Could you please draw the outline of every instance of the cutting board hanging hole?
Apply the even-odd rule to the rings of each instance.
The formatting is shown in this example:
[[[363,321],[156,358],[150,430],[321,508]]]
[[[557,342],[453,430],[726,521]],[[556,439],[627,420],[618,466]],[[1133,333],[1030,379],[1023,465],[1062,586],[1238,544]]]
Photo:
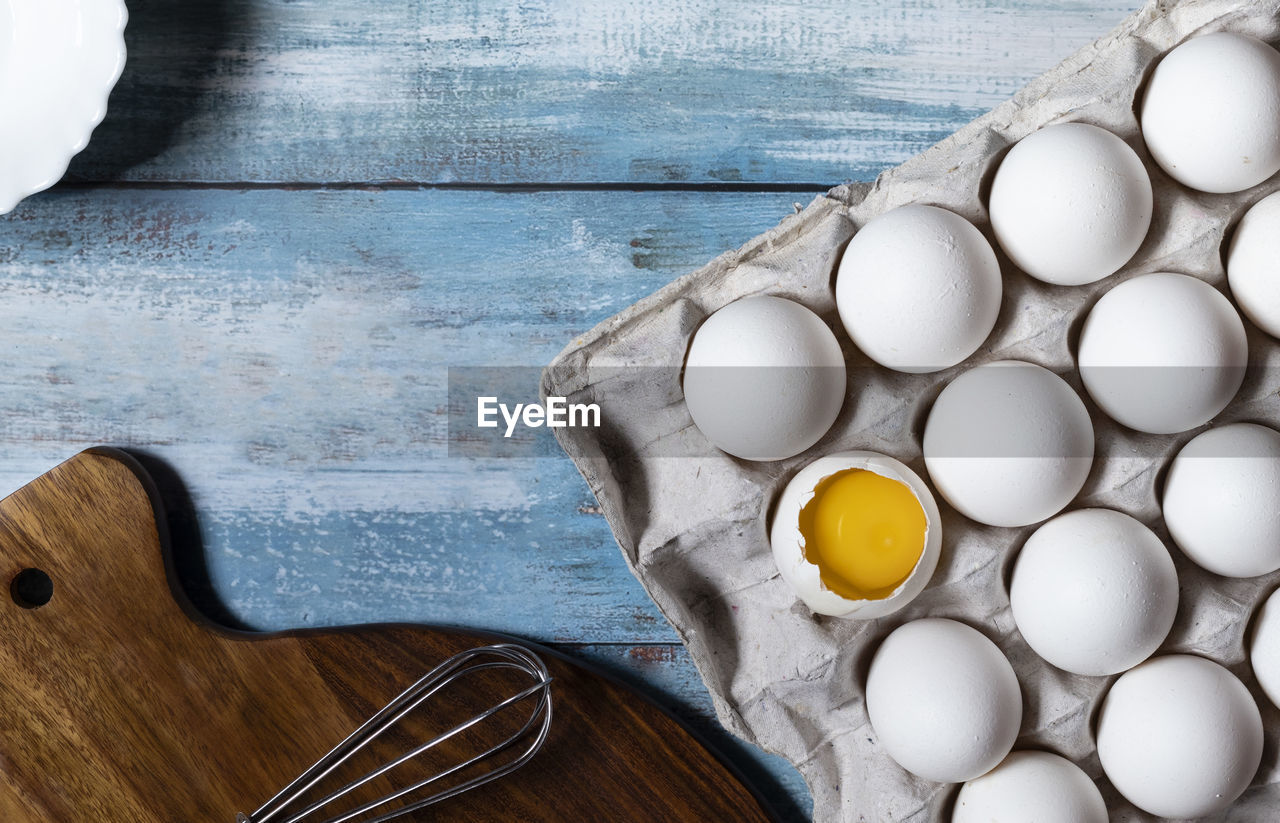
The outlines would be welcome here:
[[[10,586],[10,593],[13,600],[19,607],[26,609],[35,609],[45,605],[52,599],[54,586],[52,580],[48,574],[38,568],[29,568],[21,571],[13,579]]]
[[[231,823],[237,811],[269,797],[432,667],[463,651],[506,641],[488,634],[402,624],[256,635],[223,630],[176,600],[169,572],[178,566],[163,528],[162,497],[140,465],[124,452],[97,448],[74,457],[0,501],[0,693],[8,710],[0,718],[0,823],[76,823],[109,819],[142,823],[201,820]],[[537,649],[553,683],[556,716],[540,753],[516,772],[481,789],[444,800],[439,813],[412,819],[538,823],[569,821],[770,823],[774,820],[741,782],[676,722],[644,698],[550,650]],[[311,800],[360,773],[389,762],[514,694],[515,668],[468,669],[475,675],[442,690],[302,798]],[[510,725],[487,722],[468,728],[350,795],[357,802],[409,786],[504,739]],[[455,788],[478,771],[464,769],[453,775]]]

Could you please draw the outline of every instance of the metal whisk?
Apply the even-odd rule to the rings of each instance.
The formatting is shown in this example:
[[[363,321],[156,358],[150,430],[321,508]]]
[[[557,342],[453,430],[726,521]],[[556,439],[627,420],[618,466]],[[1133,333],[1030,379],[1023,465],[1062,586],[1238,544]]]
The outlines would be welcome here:
[[[238,814],[236,823],[345,823],[401,801],[401,806],[385,811],[361,823],[381,823],[439,802],[495,780],[525,765],[540,750],[548,735],[552,714],[550,687],[552,680],[543,661],[527,648],[512,644],[499,644],[467,650],[443,662],[383,708],[316,763],[251,815]],[[437,735],[356,780],[299,809],[301,798],[358,752],[443,689],[463,677],[494,669],[514,670],[530,677],[532,684],[465,721]],[[526,700],[534,706],[518,730],[477,755],[376,800],[336,814],[323,811],[343,797],[461,733]],[[523,745],[523,751],[516,757],[455,785],[420,798],[415,796],[449,776],[499,758],[502,753]]]

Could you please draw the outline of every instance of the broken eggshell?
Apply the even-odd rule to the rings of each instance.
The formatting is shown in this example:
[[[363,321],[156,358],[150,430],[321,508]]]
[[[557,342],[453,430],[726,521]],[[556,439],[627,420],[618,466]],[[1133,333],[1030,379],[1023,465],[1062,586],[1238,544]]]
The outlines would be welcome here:
[[[844,451],[819,458],[806,466],[792,478],[783,491],[775,511],[770,533],[771,546],[778,572],[801,600],[816,614],[859,619],[873,619],[888,615],[904,607],[922,591],[932,577],[940,555],[942,534],[940,514],[934,498],[924,481],[903,463],[889,456],[869,451]],[[846,470],[865,470],[901,483],[909,488],[922,507],[926,521],[925,544],[920,557],[907,577],[886,597],[878,599],[849,599],[831,590],[822,580],[819,567],[805,558],[805,542],[799,523],[801,511],[814,496],[816,487],[826,478]]]

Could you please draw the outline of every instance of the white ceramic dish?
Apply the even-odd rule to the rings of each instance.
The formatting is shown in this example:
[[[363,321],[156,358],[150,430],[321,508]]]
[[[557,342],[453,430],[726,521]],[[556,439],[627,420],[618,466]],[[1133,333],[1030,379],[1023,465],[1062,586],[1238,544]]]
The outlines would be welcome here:
[[[126,53],[123,33],[128,14],[123,0],[0,0],[0,215],[11,211],[23,197],[50,187],[65,173],[71,158],[86,146],[93,130],[105,116],[108,97],[123,69]]]

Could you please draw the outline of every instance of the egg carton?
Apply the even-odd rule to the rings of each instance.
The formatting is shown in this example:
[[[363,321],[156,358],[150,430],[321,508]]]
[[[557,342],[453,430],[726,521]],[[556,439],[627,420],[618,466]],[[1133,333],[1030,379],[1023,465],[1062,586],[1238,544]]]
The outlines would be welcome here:
[[[869,184],[838,186],[775,227],[600,324],[567,347],[543,373],[542,393],[601,406],[601,428],[560,428],[555,432],[598,500],[629,565],[686,645],[713,698],[719,719],[733,733],[796,764],[812,789],[815,821],[929,822],[946,820],[958,787],[918,779],[897,766],[881,749],[867,718],[862,691],[872,654],[890,630],[925,615],[954,618],[977,628],[999,645],[1015,668],[1023,689],[1024,715],[1016,748],[1050,749],[1077,763],[1101,788],[1114,820],[1153,820],[1127,803],[1104,778],[1095,750],[1094,727],[1098,705],[1115,678],[1075,676],[1047,665],[1020,638],[1008,609],[1009,560],[1033,530],[984,527],[943,506],[944,552],[929,587],[904,610],[872,622],[816,616],[800,603],[775,569],[768,538],[769,508],[798,469],[820,455],[862,448],[892,455],[926,478],[921,451],[923,423],[934,398],[957,375],[981,363],[1014,358],[1036,363],[1062,374],[1087,404],[1096,434],[1096,455],[1087,483],[1070,508],[1105,507],[1127,512],[1153,529],[1172,550],[1182,589],[1177,619],[1160,653],[1189,652],[1215,659],[1241,678],[1256,698],[1268,731],[1262,766],[1251,786],[1221,821],[1280,820],[1279,711],[1265,698],[1252,675],[1245,651],[1246,629],[1257,606],[1280,582],[1280,573],[1244,581],[1211,576],[1176,551],[1162,522],[1158,494],[1165,466],[1196,431],[1163,437],[1125,430],[1102,414],[1081,387],[1073,358],[1084,316],[1102,293],[1128,278],[1161,270],[1193,275],[1226,293],[1222,244],[1248,206],[1280,188],[1280,178],[1236,195],[1203,194],[1178,185],[1158,168],[1144,148],[1135,111],[1144,80],[1161,55],[1189,37],[1222,29],[1280,41],[1280,0],[1150,2],[1107,35],[1032,82],[1007,102]],[[858,228],[877,215],[911,202],[941,206],[972,221],[998,251],[1004,278],[1004,299],[995,328],[979,351],[957,367],[927,375],[901,374],[877,366],[855,349],[840,326],[831,285],[842,249]],[[816,311],[838,334],[849,368],[850,395],[835,425],[820,442],[798,457],[770,463],[743,462],[711,448],[693,425],[683,403],[679,371],[691,334],[711,311],[756,293],[789,297]],[[994,242],[986,204],[993,172],[1009,146],[1041,127],[1062,122],[1089,122],[1119,135],[1140,155],[1152,179],[1155,207],[1150,233],[1136,255],[1116,274],[1090,286],[1048,286],[1017,270]],[[1247,323],[1251,368],[1239,393],[1216,423],[1245,420],[1280,426],[1280,344]]]

